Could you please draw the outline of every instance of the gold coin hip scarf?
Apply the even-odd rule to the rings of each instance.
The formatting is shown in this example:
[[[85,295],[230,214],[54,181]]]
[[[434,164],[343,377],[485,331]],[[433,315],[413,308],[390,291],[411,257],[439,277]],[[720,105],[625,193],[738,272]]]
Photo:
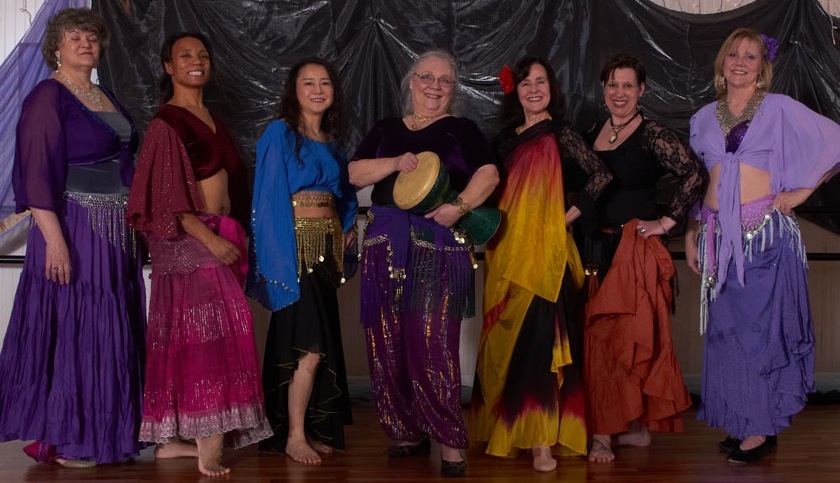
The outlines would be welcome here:
[[[335,206],[334,196],[331,192],[317,191],[300,191],[292,195],[292,207],[323,207],[334,208]]]

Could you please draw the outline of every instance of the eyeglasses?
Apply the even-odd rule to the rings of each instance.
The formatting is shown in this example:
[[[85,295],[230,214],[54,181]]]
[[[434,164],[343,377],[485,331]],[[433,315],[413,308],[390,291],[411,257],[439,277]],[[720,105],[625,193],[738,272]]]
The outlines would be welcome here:
[[[434,84],[436,80],[441,88],[452,88],[455,84],[455,80],[448,76],[444,76],[436,77],[430,73],[421,73],[423,74],[414,73],[414,75],[418,77],[422,83],[426,85],[430,85]]]

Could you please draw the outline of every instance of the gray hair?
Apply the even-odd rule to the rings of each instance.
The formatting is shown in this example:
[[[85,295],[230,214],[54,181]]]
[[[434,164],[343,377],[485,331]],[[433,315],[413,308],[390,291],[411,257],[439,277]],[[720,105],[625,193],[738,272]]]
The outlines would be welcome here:
[[[429,59],[435,58],[440,59],[448,63],[452,70],[455,82],[447,111],[450,114],[456,114],[456,104],[459,81],[459,75],[457,63],[453,55],[444,50],[434,49],[425,52],[417,57],[417,58],[411,65],[401,82],[401,91],[403,95],[403,116],[414,115],[414,108],[409,83],[420,64]]]

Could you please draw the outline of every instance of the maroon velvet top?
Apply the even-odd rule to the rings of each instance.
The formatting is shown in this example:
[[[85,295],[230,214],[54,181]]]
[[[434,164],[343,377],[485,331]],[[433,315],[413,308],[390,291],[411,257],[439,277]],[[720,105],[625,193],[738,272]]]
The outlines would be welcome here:
[[[242,223],[246,223],[250,202],[247,186],[244,166],[229,132],[221,120],[213,116],[216,132],[187,109],[167,104],[160,109],[149,125],[140,154],[127,208],[128,224],[155,239],[176,237],[180,230],[177,215],[184,212],[201,213],[203,209],[195,182],[207,178],[224,169],[228,172],[228,189],[232,205],[230,214]]]

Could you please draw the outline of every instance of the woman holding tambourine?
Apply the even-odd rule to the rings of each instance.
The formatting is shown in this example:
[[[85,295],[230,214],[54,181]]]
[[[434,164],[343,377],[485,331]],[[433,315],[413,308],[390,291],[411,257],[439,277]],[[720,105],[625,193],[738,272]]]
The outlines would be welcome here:
[[[499,182],[491,148],[474,122],[452,115],[452,102],[458,80],[455,61],[447,52],[431,51],[419,56],[402,81],[406,99],[403,117],[386,119],[377,124],[360,144],[349,166],[350,182],[359,188],[374,184],[361,261],[362,323],[365,328],[374,400],[383,428],[394,443],[387,452],[394,458],[429,453],[430,437],[441,444],[441,473],[447,476],[463,476],[467,470],[461,450],[467,447],[466,427],[461,412],[461,380],[458,355],[461,319],[474,314],[474,260],[470,238],[452,226],[467,213],[484,202]],[[417,152],[432,151],[449,173],[449,187],[457,196],[424,214],[398,208],[394,202],[393,188],[399,172],[412,172],[418,165]]]

